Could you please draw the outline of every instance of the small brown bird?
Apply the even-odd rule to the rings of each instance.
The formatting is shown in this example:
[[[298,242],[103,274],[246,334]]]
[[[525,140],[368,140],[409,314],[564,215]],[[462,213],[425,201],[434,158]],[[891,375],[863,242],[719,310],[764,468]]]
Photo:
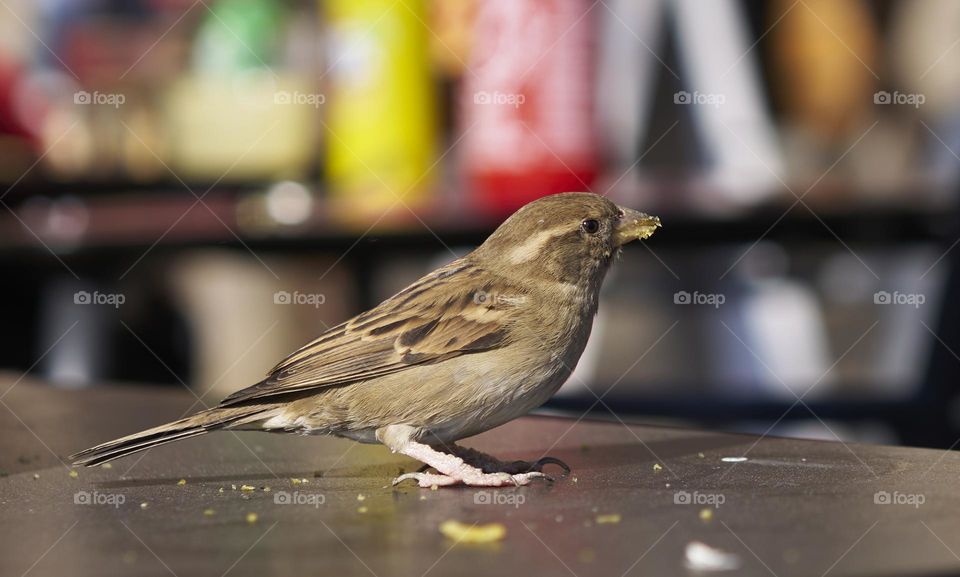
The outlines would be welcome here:
[[[222,429],[337,435],[366,443],[379,442],[436,470],[402,474],[394,483],[413,478],[423,487],[463,484],[474,486],[523,485],[544,474],[540,471],[547,462],[566,466],[555,459],[506,463],[455,442],[499,426],[543,404],[570,375],[587,343],[603,278],[623,244],[648,237],[660,226],[659,218],[621,207],[601,196],[585,193],[567,193],[543,197],[513,213],[477,250],[430,273],[376,307],[330,329],[283,360],[261,382],[230,395],[217,406],[180,420],[96,446],[71,456],[79,464],[93,466],[162,444]]]

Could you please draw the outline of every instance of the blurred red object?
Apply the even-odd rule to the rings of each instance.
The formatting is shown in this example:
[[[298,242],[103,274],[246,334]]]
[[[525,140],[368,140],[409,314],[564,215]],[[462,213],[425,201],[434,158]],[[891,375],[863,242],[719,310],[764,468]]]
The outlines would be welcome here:
[[[29,71],[19,63],[9,58],[5,54],[0,54],[0,134],[16,136],[22,138],[33,146],[39,145],[39,138],[32,126],[23,115],[22,106],[18,106],[18,95],[22,90],[27,79],[25,74]]]
[[[508,214],[535,198],[552,193],[588,190],[598,171],[598,159],[594,120],[593,67],[595,25],[590,13],[593,7],[585,0],[491,0],[480,4],[473,31],[473,45],[460,96],[460,115],[463,133],[463,169],[475,203],[480,209],[498,214]]]

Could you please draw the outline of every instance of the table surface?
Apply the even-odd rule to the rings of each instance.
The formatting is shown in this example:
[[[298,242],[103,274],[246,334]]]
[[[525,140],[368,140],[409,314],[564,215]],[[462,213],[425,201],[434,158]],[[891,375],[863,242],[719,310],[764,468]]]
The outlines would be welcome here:
[[[546,575],[601,576],[698,574],[685,564],[686,547],[694,540],[736,556],[738,575],[943,575],[960,573],[960,454],[944,451],[797,440],[548,417],[525,417],[464,443],[507,459],[536,458],[548,452],[572,465],[573,473],[554,482],[507,489],[389,487],[389,480],[400,471],[416,469],[416,463],[381,447],[332,438],[222,432],[154,449],[113,463],[112,468],[80,469],[72,477],[64,456],[96,443],[181,416],[196,400],[183,390],[117,385],[71,391],[0,378],[0,435],[0,575],[174,575],[371,575],[375,577],[441,575]],[[470,544],[445,538],[437,528],[451,518],[469,524],[502,523],[507,537],[496,543]],[[281,491],[300,504],[277,503]],[[747,460],[735,464],[722,459],[746,454]]]

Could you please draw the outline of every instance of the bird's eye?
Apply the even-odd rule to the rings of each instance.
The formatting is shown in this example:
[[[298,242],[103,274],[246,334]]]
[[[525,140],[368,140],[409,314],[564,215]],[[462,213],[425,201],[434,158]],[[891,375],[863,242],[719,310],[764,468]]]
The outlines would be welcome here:
[[[594,219],[584,219],[581,224],[581,228],[585,233],[590,234],[594,234],[598,232],[600,228],[600,224],[598,220]]]

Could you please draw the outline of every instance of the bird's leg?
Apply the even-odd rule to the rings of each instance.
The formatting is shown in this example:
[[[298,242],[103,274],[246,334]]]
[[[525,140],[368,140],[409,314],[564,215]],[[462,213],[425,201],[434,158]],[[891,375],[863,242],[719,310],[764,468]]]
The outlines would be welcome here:
[[[554,464],[562,468],[565,474],[571,473],[570,467],[560,460],[552,457],[544,457],[532,463],[520,460],[509,462],[502,461],[493,456],[471,448],[453,444],[450,448],[452,453],[472,465],[488,473],[495,472],[504,472],[512,474],[529,472],[533,471],[542,472],[543,467],[548,464]]]
[[[542,473],[536,471],[514,474],[503,472],[487,473],[454,455],[439,451],[425,444],[412,440],[414,428],[404,425],[397,425],[380,428],[377,432],[377,438],[395,452],[403,454],[420,461],[434,468],[437,474],[423,472],[409,473],[400,476],[393,480],[394,485],[409,479],[416,480],[421,487],[443,486],[461,483],[470,486],[496,487],[505,486],[519,486],[528,484],[533,478],[549,478]]]

